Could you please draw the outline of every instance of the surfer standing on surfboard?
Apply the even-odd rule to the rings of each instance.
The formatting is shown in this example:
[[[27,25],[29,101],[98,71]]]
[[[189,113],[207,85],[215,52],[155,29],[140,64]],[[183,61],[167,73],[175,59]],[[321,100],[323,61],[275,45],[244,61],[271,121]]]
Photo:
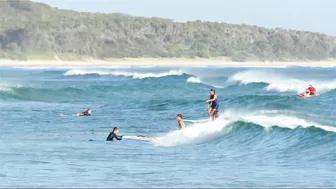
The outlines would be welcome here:
[[[210,99],[205,101],[210,104],[211,102],[211,104],[208,109],[208,114],[210,120],[212,116],[213,117],[214,112],[217,110],[218,110],[219,106],[218,99],[217,101],[217,96],[215,90],[211,89],[210,90]]]
[[[211,110],[212,102],[208,102],[208,113],[209,119],[211,116]],[[213,89],[210,89],[210,98],[208,99],[213,99],[214,97],[214,95],[212,93]]]

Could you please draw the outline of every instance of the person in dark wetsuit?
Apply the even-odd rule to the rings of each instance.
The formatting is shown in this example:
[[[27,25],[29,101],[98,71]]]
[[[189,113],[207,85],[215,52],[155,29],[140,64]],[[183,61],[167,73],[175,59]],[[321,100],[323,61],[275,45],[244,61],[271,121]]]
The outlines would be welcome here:
[[[218,100],[217,97],[215,90],[211,89],[210,92],[212,98],[211,98],[205,102],[207,102],[207,103],[211,102],[212,103],[210,107],[210,110],[207,111],[210,112],[209,114],[209,118],[211,118],[211,113],[212,115],[213,118],[214,116],[214,112],[218,110],[219,106]]]
[[[208,116],[211,117],[211,111],[212,107],[211,109],[212,103],[213,102],[208,102]],[[215,90],[211,89],[210,90],[210,98],[208,99],[213,99],[214,97],[213,93],[211,92]]]
[[[117,134],[119,133],[119,129],[116,127],[114,127],[113,130],[108,136],[106,140],[107,141],[114,141],[114,139],[118,140],[122,140],[122,136],[118,136]]]
[[[92,110],[91,109],[87,109],[86,111],[81,113],[77,113],[76,116],[91,116]]]

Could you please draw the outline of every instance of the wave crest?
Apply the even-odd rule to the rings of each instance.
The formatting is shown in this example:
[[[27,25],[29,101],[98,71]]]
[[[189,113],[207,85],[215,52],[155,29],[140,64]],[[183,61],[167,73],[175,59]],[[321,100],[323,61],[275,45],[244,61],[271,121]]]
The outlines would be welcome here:
[[[307,87],[310,84],[314,85],[317,89],[319,93],[324,93],[336,89],[336,80],[330,81],[307,80],[292,78],[288,78],[288,76],[283,75],[270,72],[260,71],[242,71],[244,72],[239,72],[230,77],[228,81],[235,81],[241,84],[260,83],[265,83],[269,85],[264,89],[268,91],[287,92],[295,92],[299,93],[304,91]]]
[[[199,78],[195,77],[191,77],[187,79],[187,82],[190,83],[202,83],[202,82]]]
[[[185,73],[179,70],[171,70],[167,72],[155,73],[150,73],[132,72],[120,71],[100,70],[87,70],[73,69],[68,71],[63,74],[65,76],[87,75],[109,75],[116,76],[131,77],[134,79],[154,78],[166,77],[167,76],[178,76],[183,74]]]
[[[214,139],[224,135],[230,132],[235,124],[233,123],[239,122],[250,123],[269,129],[273,127],[279,127],[288,129],[305,128],[309,128],[314,127],[329,132],[336,132],[336,127],[330,126],[321,125],[307,120],[292,116],[289,116],[279,113],[279,111],[272,112],[265,111],[264,115],[260,110],[250,114],[243,114],[237,115],[236,110],[235,113],[229,111],[225,111],[218,120],[200,123],[195,123],[191,126],[187,126],[184,130],[179,130],[173,131],[156,138],[151,141],[153,145],[160,146],[175,146],[189,144],[200,143]]]

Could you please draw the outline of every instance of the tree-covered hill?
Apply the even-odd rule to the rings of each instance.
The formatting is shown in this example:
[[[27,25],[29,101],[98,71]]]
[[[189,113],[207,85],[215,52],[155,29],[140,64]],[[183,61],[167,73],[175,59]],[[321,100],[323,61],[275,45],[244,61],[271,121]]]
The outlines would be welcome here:
[[[233,61],[256,60],[321,60],[331,58],[336,58],[336,37],[329,36],[317,33],[279,29],[269,29],[253,26],[198,21],[183,23],[178,23],[168,19],[136,17],[120,14],[84,13],[54,8],[44,4],[20,0],[1,0],[0,5],[0,58],[24,59],[32,55],[52,54],[63,55],[70,55],[76,57],[91,57],[104,59],[109,58],[136,57],[155,57],[159,58],[180,57],[188,58],[201,57],[205,58],[218,57],[230,57]]]

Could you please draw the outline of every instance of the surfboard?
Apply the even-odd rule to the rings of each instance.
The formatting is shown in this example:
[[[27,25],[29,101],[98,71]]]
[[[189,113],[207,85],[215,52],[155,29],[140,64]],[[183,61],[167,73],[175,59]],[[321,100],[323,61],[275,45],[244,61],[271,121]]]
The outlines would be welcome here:
[[[185,119],[182,121],[186,122],[197,123],[205,123],[209,121],[209,119],[205,119],[195,120],[191,120]]]
[[[145,136],[124,136],[123,135],[122,140],[130,140],[143,141],[148,142],[156,138]],[[110,142],[111,141],[101,140],[93,139],[89,139],[89,142],[101,142],[99,143],[104,142],[102,143],[106,142]]]
[[[123,136],[123,138],[121,139],[125,140],[123,139],[128,140],[133,140],[144,141],[148,142],[152,140],[153,139],[155,139],[150,137],[144,136]]]
[[[301,98],[307,98],[316,97],[318,95],[311,95],[299,94],[298,96]]]

